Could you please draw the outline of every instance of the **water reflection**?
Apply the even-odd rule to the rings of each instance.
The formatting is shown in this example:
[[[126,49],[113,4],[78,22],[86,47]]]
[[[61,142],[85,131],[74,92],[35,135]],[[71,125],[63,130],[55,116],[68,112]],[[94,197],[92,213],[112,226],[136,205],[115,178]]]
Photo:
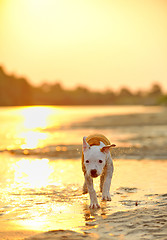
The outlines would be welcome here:
[[[84,221],[83,216],[80,214],[82,205],[79,204],[83,201],[79,186],[81,178],[81,174],[80,163],[78,166],[78,161],[50,161],[47,159],[37,159],[30,157],[20,158],[11,157],[6,154],[0,155],[0,162],[3,163],[0,174],[5,176],[7,184],[1,185],[2,192],[0,194],[0,223],[2,227],[8,218],[8,224],[13,224],[13,230],[22,229],[35,230],[39,231],[63,228],[64,229],[71,229],[77,227],[79,223],[83,225]],[[74,173],[76,169],[80,170],[75,175],[75,180],[74,177]]]
[[[40,146],[42,146],[42,141],[47,139],[48,135],[49,134],[41,132],[35,131],[30,131],[26,132],[23,132],[18,136],[21,137],[23,142],[25,143],[20,145],[21,149],[34,149]]]
[[[52,135],[60,128],[63,121],[62,115],[66,113],[65,109],[60,107],[40,106],[35,106],[33,107],[20,107],[0,109],[0,124],[1,126],[0,137],[3,138],[3,142],[0,145],[0,149],[5,149],[9,150],[16,149],[23,149],[28,148],[32,149],[48,145],[49,139],[52,145],[53,144],[52,139]],[[49,128],[52,131],[48,131]],[[66,121],[68,119],[65,117]]]
[[[89,195],[82,195],[82,187],[84,178],[82,173],[80,161],[76,160],[36,159],[31,156],[22,158],[1,154],[0,159],[1,164],[0,175],[1,190],[0,197],[0,224],[8,222],[9,225],[14,224],[12,229],[24,229],[44,231],[56,229],[75,229],[82,226],[93,227],[93,221],[99,218],[105,218],[107,215],[117,211],[131,209],[135,209],[135,202],[138,201],[139,207],[142,206],[155,204],[158,196],[152,193],[164,193],[166,188],[161,182],[165,182],[167,161],[133,161],[131,162],[126,160],[115,162],[115,171],[111,186],[112,202],[101,202],[101,195],[99,192],[99,179],[94,183],[101,207],[102,208],[96,211],[89,209]],[[135,173],[137,168],[140,174]],[[156,181],[154,180],[156,172]]]
[[[108,128],[101,122],[102,129],[97,129],[95,124],[89,126],[89,123],[83,124],[81,122],[87,121],[92,118],[100,116],[104,116],[120,114],[155,112],[162,110],[161,108],[143,107],[138,106],[132,107],[133,106],[126,107],[96,106],[68,107],[60,106],[62,107],[44,106],[34,106],[32,107],[22,107],[0,108],[0,124],[1,126],[0,137],[3,141],[0,145],[0,149],[4,149],[11,150],[16,149],[37,148],[56,145],[81,144],[82,136],[90,134],[95,131],[103,132],[104,135],[111,136],[117,142],[124,145],[127,144],[129,146],[131,139],[135,145],[136,132],[140,132],[139,128],[116,128],[108,126]],[[147,136],[139,133],[139,137],[147,138],[148,135],[153,137],[158,135],[159,139],[164,140],[167,135],[163,135],[164,131],[164,127],[158,126],[160,127],[156,127],[156,132],[154,135],[154,128],[147,128],[145,132]]]
[[[0,153],[0,185],[1,189],[0,196],[0,225],[2,230],[3,223],[7,223],[7,227],[13,226],[13,230],[21,229],[38,230],[44,231],[56,229],[74,229],[81,226],[85,226],[85,224],[98,218],[105,218],[107,215],[120,210],[134,209],[138,200],[138,207],[142,206],[155,204],[158,196],[153,193],[160,194],[166,192],[166,187],[164,183],[166,182],[166,174],[167,162],[153,161],[116,161],[114,175],[111,186],[112,197],[112,201],[106,203],[100,201],[102,195],[98,192],[99,188],[99,180],[95,181],[95,188],[98,193],[98,198],[102,208],[96,211],[89,210],[89,195],[82,195],[82,186],[84,178],[81,168],[81,164],[79,160],[68,160],[68,154],[64,155],[66,159],[58,159],[51,155],[40,159],[40,154],[37,149],[32,153],[37,153],[36,157],[27,153],[31,152],[26,148],[38,148],[42,146],[46,147],[44,150],[49,152],[52,148],[57,152],[63,151],[66,153],[68,146],[56,146],[57,143],[70,144],[77,143],[81,144],[81,137],[88,131],[93,131],[84,128],[76,130],[66,126],[80,118],[96,115],[92,110],[93,108],[77,109],[49,107],[27,107],[16,109],[8,114],[5,113],[4,120],[0,117],[0,122],[2,126],[0,134],[2,140],[4,138],[3,148],[9,149],[9,147],[15,149],[22,148],[26,156],[19,155],[19,151],[12,151],[13,155],[5,154]],[[104,110],[97,108],[101,115],[104,115]],[[103,129],[108,136],[110,129]],[[120,131],[122,136],[128,134],[124,131]],[[114,129],[111,130],[113,137]],[[109,109],[105,109],[107,114]]]
[[[22,159],[15,163],[13,167],[15,171],[15,174],[14,183],[19,186],[19,185],[22,186],[26,187],[37,188],[46,187],[49,183],[49,179],[50,175],[53,171],[53,169],[49,164],[49,160],[47,159],[38,159],[34,160],[30,159]]]
[[[52,113],[53,113],[53,109],[50,107],[42,107],[38,106],[40,107],[26,107],[20,110],[20,114],[21,114],[24,120],[23,121],[23,127],[19,135],[19,138],[21,138],[23,143],[23,144],[20,145],[20,148],[24,149],[26,148],[31,149],[36,148],[42,145],[42,141],[47,139],[48,135],[47,133],[41,132],[41,130],[42,130],[49,126],[50,123],[49,118]]]
[[[53,112],[53,108],[46,106],[48,107],[40,106],[36,107],[36,106],[34,107],[26,107],[21,110],[20,113],[23,116],[24,120],[24,127],[27,129],[33,129],[46,128],[49,124],[49,117]],[[57,112],[59,112],[58,110],[57,108]]]

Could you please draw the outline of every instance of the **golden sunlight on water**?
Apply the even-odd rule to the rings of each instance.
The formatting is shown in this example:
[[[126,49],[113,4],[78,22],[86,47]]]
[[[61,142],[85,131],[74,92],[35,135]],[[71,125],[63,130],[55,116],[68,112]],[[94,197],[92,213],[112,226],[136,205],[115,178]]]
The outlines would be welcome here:
[[[43,133],[35,131],[27,131],[29,132],[24,132],[19,135],[22,138],[25,143],[21,145],[21,148],[24,149],[33,149],[38,147],[42,145],[39,143],[43,140],[46,140],[48,135],[47,133]]]
[[[81,128],[74,129],[76,128],[74,126],[81,122],[87,121],[94,117],[120,114],[139,113],[160,111],[154,107],[152,109],[151,107],[147,108],[141,106],[135,107],[130,106],[128,107],[94,106],[70,107],[60,106],[62,107],[54,106],[33,106],[29,107],[22,107],[0,108],[0,123],[1,127],[0,136],[3,140],[0,146],[0,149],[5,149],[9,150],[16,149],[27,149],[25,148],[33,149],[43,147],[50,145],[63,144],[80,144],[83,134],[89,134],[93,129],[84,129],[81,123]],[[114,133],[115,129],[112,128],[112,136]],[[108,132],[110,130],[105,128],[103,130]],[[72,124],[73,128],[70,128]]]
[[[53,109],[52,108],[47,106],[48,107],[43,107],[37,106],[39,107],[34,106],[36,107],[26,107],[20,111],[20,113],[24,118],[24,127],[27,129],[33,129],[44,128],[48,126],[49,124],[49,115],[53,113]],[[59,112],[58,108],[57,110],[56,108],[57,113]]]
[[[53,172],[53,168],[49,165],[49,160],[47,159],[38,159],[34,160],[30,159],[24,159],[24,158],[20,160],[13,165],[15,173],[14,183],[19,186],[19,185],[33,188],[37,188],[46,187],[49,183],[49,177],[52,172]]]
[[[82,187],[84,180],[80,159],[75,158],[69,155],[68,150],[69,145],[74,148],[81,143],[81,137],[90,129],[82,127],[78,129],[69,125],[98,116],[103,116],[109,113],[116,114],[123,108],[105,107],[83,107],[79,108],[63,107],[45,107],[25,107],[1,109],[0,122],[1,126],[0,136],[4,141],[0,147],[2,150],[0,153],[0,186],[1,190],[0,195],[0,227],[2,231],[11,231],[26,230],[45,231],[61,229],[68,229],[75,230],[83,228],[95,227],[88,224],[99,218],[107,218],[107,215],[120,211],[132,210],[137,208],[156,205],[158,201],[163,201],[162,196],[166,191],[166,175],[167,161],[150,160],[141,160],[143,161],[114,159],[114,173],[111,186],[112,202],[101,202],[101,194],[99,191],[99,179],[95,179],[94,184],[98,197],[101,208],[94,212],[89,209],[89,198],[88,194],[82,196]],[[104,128],[103,131],[108,135],[114,135],[114,128],[108,129]],[[47,151],[45,156],[40,154],[44,150],[53,151],[53,155],[49,155]],[[56,158],[54,154],[60,151],[64,151],[62,160],[58,154]],[[135,111],[145,112],[147,108],[141,109],[135,107]],[[127,108],[127,112],[133,112],[134,108]],[[121,138],[125,132],[120,128]],[[9,149],[13,149],[13,151],[5,151]],[[31,152],[28,148],[34,149]]]
[[[44,128],[49,127],[50,122],[49,121],[49,116],[53,113],[53,109],[50,107],[26,107],[20,111],[20,113],[23,117],[24,121],[23,124],[24,128],[22,132],[20,133],[19,137],[23,139],[24,144],[21,145],[21,148],[24,149],[28,148],[31,149],[39,147],[42,140],[46,140],[48,136],[48,134],[40,131],[42,130],[40,129],[46,129]],[[57,113],[59,112],[58,109],[56,109]]]
[[[0,155],[0,162],[2,162],[2,167],[0,171],[0,175],[4,177],[0,179],[0,184],[3,191],[0,202],[0,211],[4,213],[4,218],[1,215],[0,222],[1,226],[5,227],[6,223],[5,218],[8,217],[8,223],[10,227],[16,230],[19,229],[26,229],[39,231],[63,228],[64,229],[71,229],[77,227],[79,223],[84,226],[84,219],[81,213],[83,198],[81,195],[81,190],[80,185],[82,185],[83,179],[82,171],[80,166],[80,162],[76,160],[66,161],[68,160],[56,160],[52,161],[48,159],[36,159],[32,157],[19,158],[11,157],[7,154]]]
[[[13,144],[6,147],[9,150],[15,148],[26,149],[33,149],[45,146],[49,144],[48,142],[50,141],[50,145],[55,144],[56,143],[51,140],[55,135],[57,139],[59,139],[60,131],[63,126],[68,126],[72,123],[76,121],[76,122],[83,118],[82,114],[82,110],[78,108],[64,107],[40,106],[33,106],[27,107],[16,108],[10,112],[6,114],[6,121],[10,121],[7,119],[12,116],[15,121],[14,124],[10,130],[11,131],[6,137],[7,139],[13,137],[14,139]],[[62,143],[67,138],[67,134],[61,131]]]
[[[5,154],[0,154],[1,167],[0,172],[0,185],[2,190],[0,194],[0,205],[1,215],[0,222],[1,226],[5,227],[6,219],[11,228],[15,230],[20,229],[28,230],[45,231],[59,229],[76,229],[80,226],[84,226],[88,218],[95,218],[123,210],[135,209],[136,200],[142,206],[155,204],[156,199],[158,195],[164,193],[166,186],[161,184],[166,180],[166,173],[167,161],[139,161],[125,160],[114,161],[115,170],[111,186],[112,201],[105,203],[101,201],[101,195],[99,192],[99,178],[95,182],[95,187],[101,207],[96,213],[92,214],[88,206],[89,202],[89,198],[88,194],[82,196],[82,187],[84,179],[81,167],[81,162],[78,160],[39,159],[31,156],[24,157],[18,157]],[[136,168],[139,174],[136,174]]]

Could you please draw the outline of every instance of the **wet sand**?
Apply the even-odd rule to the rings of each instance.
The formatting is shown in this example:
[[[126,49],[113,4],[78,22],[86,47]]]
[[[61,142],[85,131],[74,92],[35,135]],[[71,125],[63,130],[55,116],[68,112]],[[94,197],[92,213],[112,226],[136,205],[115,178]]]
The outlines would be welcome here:
[[[116,127],[125,126],[123,127],[130,126],[140,126],[140,127],[149,125],[148,126],[152,125],[156,126],[161,125],[167,125],[167,108],[163,107],[156,107],[152,108],[146,112],[140,113],[142,112],[137,113],[121,114],[115,114],[111,116],[112,115],[97,117],[93,118],[88,121],[78,123],[72,126],[75,128],[79,128],[81,126],[87,128],[85,127],[91,128],[92,126],[95,128]]]
[[[86,129],[93,128],[97,131],[118,128],[121,136],[121,131],[131,133],[129,139],[122,139],[116,149],[113,149],[113,154],[115,170],[111,187],[112,201],[106,203],[100,201],[101,196],[98,190],[98,182],[95,183],[101,207],[99,210],[90,210],[88,206],[89,204],[89,195],[82,195],[83,176],[80,163],[81,149],[81,144],[48,146],[42,148],[30,149],[18,149],[1,151],[0,157],[3,163],[0,170],[1,190],[5,186],[4,191],[9,188],[8,192],[1,194],[0,212],[1,220],[0,239],[5,240],[35,240],[42,239],[46,240],[59,239],[103,239],[132,240],[136,239],[149,240],[167,240],[167,177],[166,173],[167,165],[167,110],[164,107],[157,112],[151,112],[140,114],[131,114],[99,117],[73,125],[72,129]],[[33,166],[39,166],[36,181],[37,186],[32,186],[27,177],[27,172],[21,172],[21,166],[31,166],[30,170],[33,174]],[[43,174],[45,185],[40,185],[42,180],[39,176]],[[2,172],[7,172],[4,178]],[[29,184],[28,190],[24,188]],[[39,168],[42,164],[44,168]],[[43,169],[48,175],[43,173]],[[23,181],[24,189],[21,184]],[[6,170],[11,169],[11,172]],[[14,182],[18,184],[13,185]]]
[[[80,233],[72,232],[66,230],[62,231],[51,231],[27,239],[35,240],[40,239],[47,239],[47,240],[64,238],[69,239],[126,239],[130,240],[139,239],[167,239],[167,190],[162,194],[157,194],[157,198],[152,206],[145,204],[141,207],[139,201],[133,202],[136,207],[134,210],[122,211],[118,211],[112,214],[106,215],[104,214],[100,219],[90,218],[88,213],[88,220]],[[166,130],[167,122],[167,110],[165,109],[158,114],[156,113],[149,113],[137,114],[110,116],[95,118],[90,121],[73,126],[75,128],[83,127],[88,128],[92,126],[98,129],[106,127],[141,127],[153,125],[156,126],[163,126]],[[166,141],[158,141],[158,146],[155,146],[154,142],[151,144],[142,144],[142,133],[137,140],[141,143],[140,146],[136,146],[124,147],[113,150],[113,154],[116,158],[133,159],[167,159],[167,148]],[[167,176],[161,184],[167,187]],[[156,196],[156,192],[154,196],[150,195],[151,201]],[[80,146],[78,146],[79,152],[81,151]]]
[[[63,239],[72,239],[76,240],[83,239],[101,239],[99,240],[107,239],[111,239],[115,240],[122,239],[128,240],[141,239],[148,239],[163,240],[167,239],[167,195],[162,197],[166,198],[166,199],[164,204],[157,204],[157,206],[153,208],[145,208],[133,210],[134,211],[119,212],[112,214],[101,220],[95,222],[93,221],[86,225],[95,227],[87,230],[86,231],[86,226],[82,233],[66,230],[60,230],[50,231],[45,233],[39,234],[29,238],[25,238],[28,240],[35,240],[42,239],[46,240]]]
[[[167,239],[167,183],[166,178],[167,160],[128,160],[122,159],[114,160],[115,170],[111,186],[112,202],[101,202],[101,194],[99,191],[99,178],[95,183],[95,187],[101,208],[97,210],[89,210],[89,198],[88,194],[82,195],[83,174],[81,168],[80,160],[58,160],[37,159],[29,156],[25,157],[11,157],[2,155],[3,161],[10,164],[9,159],[14,170],[8,173],[6,179],[1,177],[1,181],[6,187],[1,195],[0,207],[1,213],[0,224],[1,228],[0,233],[0,239],[6,240],[27,239],[31,240],[36,239],[45,239],[45,240],[66,238],[64,239],[131,239]],[[38,173],[33,171],[34,166],[38,166]],[[27,175],[29,171],[32,172],[30,180]],[[21,168],[26,165],[27,171]],[[31,178],[35,179],[31,183]],[[45,174],[42,170],[45,169]],[[1,188],[3,191],[3,184]]]
[[[86,224],[85,228],[78,231],[66,230],[54,230],[42,233],[36,233],[32,231],[24,231],[26,230],[18,231],[12,231],[0,232],[0,239],[7,240],[7,239],[18,240],[24,239],[27,240],[36,240],[41,239],[46,240],[67,239],[71,240],[88,239],[112,239],[117,240],[122,239],[129,240],[140,239],[144,239],[167,240],[167,196],[166,196],[163,204],[158,204],[154,207],[150,208],[145,207],[131,211],[117,212],[102,219],[97,221],[92,220]]]

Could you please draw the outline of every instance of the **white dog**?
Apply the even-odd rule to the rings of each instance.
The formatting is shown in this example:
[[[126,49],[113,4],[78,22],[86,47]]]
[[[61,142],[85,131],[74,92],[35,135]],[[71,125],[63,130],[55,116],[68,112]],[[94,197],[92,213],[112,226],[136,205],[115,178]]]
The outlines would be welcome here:
[[[97,135],[92,135],[83,138],[83,145],[82,164],[82,168],[84,173],[85,179],[84,185],[83,188],[83,192],[84,194],[88,192],[89,192],[90,198],[90,208],[97,208],[101,207],[99,206],[97,198],[96,193],[93,186],[93,178],[100,176],[100,190],[102,193],[102,200],[111,201],[111,197],[109,192],[113,173],[113,164],[110,152],[110,148],[117,146],[114,144],[111,145],[109,141],[105,136],[100,134],[95,134]]]

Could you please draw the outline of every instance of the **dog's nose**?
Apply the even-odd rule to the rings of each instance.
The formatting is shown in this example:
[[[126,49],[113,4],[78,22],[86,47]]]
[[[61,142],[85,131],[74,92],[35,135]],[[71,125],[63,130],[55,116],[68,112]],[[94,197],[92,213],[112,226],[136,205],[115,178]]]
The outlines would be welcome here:
[[[90,172],[92,177],[97,177],[97,170],[96,169],[92,169],[91,172]]]

